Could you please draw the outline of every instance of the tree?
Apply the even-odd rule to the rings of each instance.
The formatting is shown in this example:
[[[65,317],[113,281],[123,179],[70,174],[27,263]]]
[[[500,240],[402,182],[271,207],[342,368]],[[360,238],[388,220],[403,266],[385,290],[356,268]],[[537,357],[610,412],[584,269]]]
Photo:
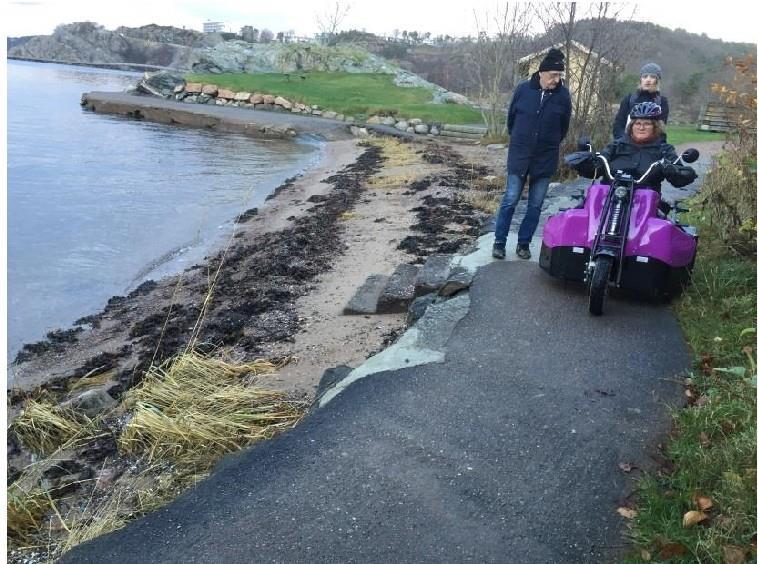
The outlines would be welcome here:
[[[274,35],[272,31],[266,28],[265,28],[260,32],[259,37],[259,41],[262,43],[269,43],[274,39]]]
[[[340,2],[335,2],[334,6],[328,11],[322,14],[315,16],[320,33],[322,43],[329,45],[335,45],[337,33],[342,23],[346,17],[350,9],[350,4],[340,4]]]
[[[614,106],[618,101],[619,82],[623,77],[621,66],[616,62],[639,49],[639,37],[623,23],[635,13],[623,4],[607,2],[598,2],[585,4],[557,2],[536,5],[537,18],[542,22],[546,30],[545,45],[560,45],[566,56],[566,70],[565,83],[571,92],[573,109],[570,127],[563,151],[572,151],[579,136],[588,134],[599,147],[610,141],[613,120],[615,116]]]
[[[503,112],[506,100],[506,92],[511,91],[517,74],[516,70],[518,57],[527,39],[527,33],[532,20],[532,8],[530,3],[509,3],[499,8],[492,16],[485,14],[482,18],[474,11],[478,34],[472,50],[468,57],[468,66],[477,89],[482,111],[482,117],[487,127],[489,136],[500,137],[505,135],[506,125]],[[494,28],[493,35],[488,34],[486,28],[491,26]]]

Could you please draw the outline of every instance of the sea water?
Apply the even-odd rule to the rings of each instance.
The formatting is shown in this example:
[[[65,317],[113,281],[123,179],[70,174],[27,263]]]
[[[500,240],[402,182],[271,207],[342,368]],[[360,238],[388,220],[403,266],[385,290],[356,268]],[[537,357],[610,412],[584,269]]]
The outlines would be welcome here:
[[[12,360],[22,344],[43,339],[48,331],[69,328],[77,318],[99,311],[112,295],[124,295],[146,280],[174,273],[199,262],[229,236],[234,218],[247,209],[260,206],[278,184],[318,162],[322,147],[316,142],[272,141],[145,122],[84,111],[80,105],[81,94],[92,91],[122,91],[135,85],[141,74],[66,65],[10,61],[7,66],[8,94],[7,254],[8,266],[8,361]]]

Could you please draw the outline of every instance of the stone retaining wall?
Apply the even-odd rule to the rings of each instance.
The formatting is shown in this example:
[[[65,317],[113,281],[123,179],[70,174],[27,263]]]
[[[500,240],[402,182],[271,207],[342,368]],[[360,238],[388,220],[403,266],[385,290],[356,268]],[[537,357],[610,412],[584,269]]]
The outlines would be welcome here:
[[[260,110],[286,112],[321,117],[358,125],[355,117],[346,115],[315,105],[308,105],[292,101],[280,96],[255,92],[237,91],[221,88],[217,85],[187,82],[169,72],[146,73],[136,89],[164,98],[192,104],[202,104],[239,107]],[[423,136],[441,136],[470,142],[479,140],[486,132],[484,128],[472,126],[457,126],[427,122],[418,118],[405,119],[382,115],[372,115],[365,122],[366,126],[382,125],[400,133]],[[368,135],[366,128],[355,127],[354,135]]]

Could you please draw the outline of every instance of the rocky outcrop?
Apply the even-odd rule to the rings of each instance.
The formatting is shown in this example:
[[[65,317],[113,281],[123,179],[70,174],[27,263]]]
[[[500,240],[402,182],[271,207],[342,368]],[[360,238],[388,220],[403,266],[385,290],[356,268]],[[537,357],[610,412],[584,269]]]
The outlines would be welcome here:
[[[290,73],[296,81],[302,73],[314,71],[393,74],[397,85],[403,87],[420,87],[432,90],[434,103],[469,104],[464,96],[446,90],[358,46],[347,44],[327,46],[316,43],[251,43],[241,40],[224,41],[220,34],[206,34],[195,31],[164,26],[150,25],[135,28],[119,27],[114,32],[90,21],[59,26],[51,36],[36,36],[8,43],[8,57],[92,64],[142,64],[203,73]]]
[[[99,25],[89,22],[83,22],[59,26],[51,36],[36,36],[23,43],[8,49],[8,56],[13,57],[68,62],[99,64],[120,63],[142,64],[183,69],[190,69],[197,61],[197,49],[183,45],[159,42],[146,39],[131,37],[119,32],[109,31]]]

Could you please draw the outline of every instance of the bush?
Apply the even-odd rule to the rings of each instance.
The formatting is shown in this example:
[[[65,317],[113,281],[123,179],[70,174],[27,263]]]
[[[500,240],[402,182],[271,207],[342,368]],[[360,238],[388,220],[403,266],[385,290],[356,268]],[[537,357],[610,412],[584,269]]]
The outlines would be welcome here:
[[[726,63],[734,69],[734,80],[732,85],[714,84],[711,89],[717,93],[725,104],[735,109],[737,125],[734,131],[729,135],[725,150],[715,161],[710,172],[704,181],[698,199],[708,213],[716,232],[722,243],[739,255],[754,255],[756,251],[756,97],[755,89],[756,71],[754,56],[750,55],[743,59],[728,59]]]

